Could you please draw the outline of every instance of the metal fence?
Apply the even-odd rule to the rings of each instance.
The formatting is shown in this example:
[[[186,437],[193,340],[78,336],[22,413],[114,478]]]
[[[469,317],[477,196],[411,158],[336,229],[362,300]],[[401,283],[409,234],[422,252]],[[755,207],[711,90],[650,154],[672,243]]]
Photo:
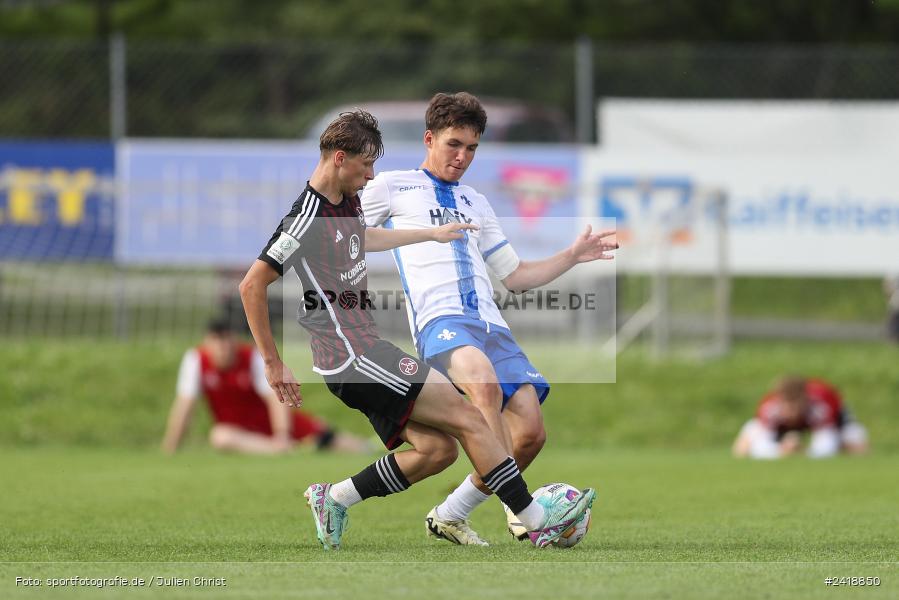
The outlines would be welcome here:
[[[301,138],[319,117],[338,104],[383,100],[425,99],[438,90],[469,90],[485,98],[508,98],[561,111],[581,142],[596,142],[595,106],[600,97],[899,99],[899,47],[792,46],[609,45],[582,40],[566,44],[480,43],[475,41],[431,44],[295,43],[222,45],[137,41],[114,38],[105,43],[92,41],[0,41],[0,138],[118,138],[122,137]],[[237,314],[234,274],[172,269],[161,273],[115,266],[6,263],[0,266],[0,335],[114,335],[127,337],[193,335],[206,318],[223,310]],[[877,325],[869,323],[843,337],[879,337]],[[769,331],[786,331],[779,321]],[[759,329],[752,322],[745,327],[751,333]],[[820,331],[817,323],[805,329]],[[735,320],[735,330],[746,324]]]
[[[437,90],[468,90],[485,97],[511,98],[561,110],[577,127],[580,142],[594,139],[593,108],[599,97],[899,99],[899,47],[801,46],[616,45],[592,43],[588,40],[563,44],[485,43],[474,42],[414,44],[332,43],[283,43],[219,45],[139,41],[114,38],[105,43],[90,41],[0,41],[0,137],[54,138],[166,137],[301,138],[317,117],[335,105],[350,102],[427,98]]]

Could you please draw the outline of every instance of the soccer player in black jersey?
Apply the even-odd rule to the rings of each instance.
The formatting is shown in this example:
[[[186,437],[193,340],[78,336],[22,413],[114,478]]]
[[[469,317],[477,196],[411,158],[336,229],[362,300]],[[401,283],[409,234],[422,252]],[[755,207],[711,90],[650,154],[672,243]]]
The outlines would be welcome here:
[[[343,482],[311,484],[305,493],[315,521],[318,539],[325,549],[338,549],[348,520],[347,508],[365,499],[400,492],[416,482],[443,470],[457,458],[457,439],[479,475],[530,531],[532,541],[541,548],[550,544],[580,518],[593,501],[595,492],[589,488],[577,497],[532,498],[513,458],[509,456],[488,426],[480,411],[462,397],[445,376],[379,337],[370,311],[366,307],[365,250],[385,250],[412,243],[445,242],[460,238],[469,225],[454,223],[430,229],[397,231],[365,228],[358,192],[374,177],[373,164],[384,151],[376,119],[364,111],[344,112],[325,129],[320,140],[320,160],[303,191],[241,283],[240,292],[250,328],[265,363],[265,377],[281,401],[297,407],[302,403],[299,383],[280,358],[269,323],[266,288],[292,267],[302,281],[306,298],[299,322],[311,335],[314,369],[323,376],[330,390],[348,406],[363,411],[389,451],[407,443],[412,447],[390,453]],[[311,293],[315,308],[306,308]]]

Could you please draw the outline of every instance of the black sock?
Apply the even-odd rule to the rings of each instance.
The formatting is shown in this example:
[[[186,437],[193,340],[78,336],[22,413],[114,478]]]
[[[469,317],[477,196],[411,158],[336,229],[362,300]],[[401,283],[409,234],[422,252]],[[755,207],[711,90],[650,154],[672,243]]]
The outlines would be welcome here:
[[[411,485],[398,466],[395,456],[391,453],[383,457],[370,465],[351,478],[354,486],[363,500],[373,496],[381,497],[400,492],[406,489]]]
[[[483,483],[505,503],[514,514],[518,514],[530,505],[533,499],[528,491],[527,486],[513,458],[508,456],[503,462],[482,477]]]

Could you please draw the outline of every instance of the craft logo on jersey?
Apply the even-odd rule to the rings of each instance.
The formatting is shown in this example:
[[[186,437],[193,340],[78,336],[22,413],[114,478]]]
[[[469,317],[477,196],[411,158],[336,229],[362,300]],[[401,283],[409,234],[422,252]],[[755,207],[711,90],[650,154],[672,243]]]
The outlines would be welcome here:
[[[339,230],[337,230],[335,238],[335,243],[339,243],[343,238],[344,237],[341,231]]]
[[[449,329],[444,329],[437,337],[442,340],[449,341],[453,339],[458,333],[447,330]]]
[[[399,362],[399,368],[402,373],[408,376],[414,375],[418,370],[418,365],[416,361],[411,358],[407,357],[403,357]]]
[[[350,237],[349,246],[349,254],[351,259],[356,259],[360,252],[360,239],[358,235],[354,234]]]
[[[431,209],[429,213],[431,220],[431,224],[435,226],[441,226],[450,223],[471,223],[473,219],[468,217],[463,213],[454,209],[444,208],[442,209]]]

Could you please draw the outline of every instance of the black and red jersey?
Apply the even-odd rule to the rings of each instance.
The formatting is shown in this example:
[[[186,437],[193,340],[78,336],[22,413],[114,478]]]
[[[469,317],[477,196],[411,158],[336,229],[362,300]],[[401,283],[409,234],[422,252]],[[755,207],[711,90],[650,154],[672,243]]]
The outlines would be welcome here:
[[[372,348],[378,337],[367,294],[367,275],[365,257],[365,229],[364,216],[358,196],[344,196],[340,204],[334,204],[308,184],[274,233],[259,257],[282,275],[292,267],[300,280],[304,289],[297,321],[310,333],[314,370],[322,374],[337,373],[348,367],[355,358]]]

